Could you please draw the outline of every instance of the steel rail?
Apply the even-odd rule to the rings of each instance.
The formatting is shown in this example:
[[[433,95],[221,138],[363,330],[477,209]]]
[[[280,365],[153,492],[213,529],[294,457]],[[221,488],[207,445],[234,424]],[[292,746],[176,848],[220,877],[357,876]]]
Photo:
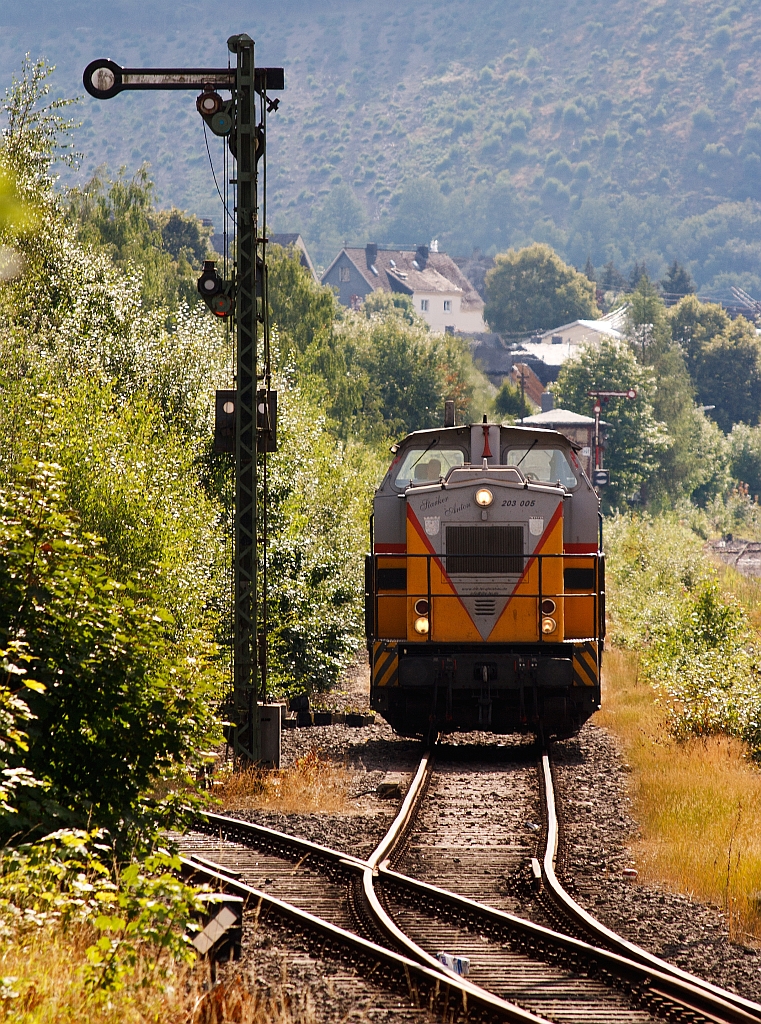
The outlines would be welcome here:
[[[404,934],[381,906],[373,887],[375,879],[387,880],[417,896],[445,900],[457,919],[480,929],[488,922],[494,929],[497,925],[512,938],[517,934],[545,952],[561,950],[565,959],[586,967],[592,962],[601,973],[611,975],[635,990],[637,997],[646,1004],[676,1003],[681,1010],[686,1010],[716,1024],[757,1024],[761,1017],[761,1007],[744,1000],[741,1006],[731,994],[691,976],[678,977],[671,971],[663,971],[654,964],[643,964],[623,953],[599,948],[478,903],[473,900],[407,877],[388,868],[389,860],[412,825],[419,810],[433,766],[433,751],[426,751],[403,803],[387,834],[368,860],[363,879],[365,896],[377,921],[381,923],[387,935],[401,944],[410,955],[434,967],[438,962]],[[549,856],[554,863],[558,839],[558,829],[554,803],[554,789],[547,792],[548,836],[546,860]],[[551,862],[550,869],[558,890],[564,892],[557,881]],[[549,764],[545,753],[542,764]]]
[[[327,947],[329,954],[342,950],[363,961],[379,963],[388,973],[380,980],[389,983],[389,971],[399,986],[404,978],[410,996],[419,1003],[419,993],[413,984],[413,979],[434,999],[442,998],[451,1009],[462,1010],[467,1015],[474,1009],[489,1020],[510,1021],[519,1024],[552,1024],[547,1020],[506,1001],[454,974],[441,969],[442,965],[432,958],[435,968],[380,945],[244,883],[231,876],[188,858],[180,858],[184,873],[191,878],[201,878],[243,898],[246,905],[255,904],[303,933],[317,935]]]
[[[401,807],[386,835],[367,860],[250,822],[208,812],[196,814],[208,825],[208,831],[274,851],[297,860],[306,860],[331,876],[362,877],[362,891],[370,916],[386,940],[403,951],[410,958],[450,980],[457,977],[404,934],[382,906],[375,888],[376,882],[438,915],[506,940],[541,958],[561,953],[569,966],[593,971],[607,980],[619,979],[642,1004],[674,1003],[716,1024],[760,1024],[761,1006],[694,976],[650,954],[612,932],[581,908],[563,889],[554,872],[559,833],[549,761],[545,754],[543,764],[548,831],[542,878],[574,922],[601,938],[600,946],[560,933],[391,869],[389,860],[404,840],[420,808],[433,765],[432,752],[427,752],[423,757]],[[459,978],[474,997],[492,994]],[[521,1014],[527,1013],[512,1004],[500,1001]]]
[[[605,946],[631,961],[638,963],[663,975],[667,975],[722,999],[747,1015],[750,1019],[761,1020],[761,1005],[717,986],[659,958],[614,932],[580,906],[566,891],[557,878],[555,871],[559,834],[553,783],[549,756],[545,751],[542,756],[542,773],[545,795],[545,810],[547,817],[547,842],[542,864],[543,879],[552,895],[566,915],[585,932],[592,935]]]

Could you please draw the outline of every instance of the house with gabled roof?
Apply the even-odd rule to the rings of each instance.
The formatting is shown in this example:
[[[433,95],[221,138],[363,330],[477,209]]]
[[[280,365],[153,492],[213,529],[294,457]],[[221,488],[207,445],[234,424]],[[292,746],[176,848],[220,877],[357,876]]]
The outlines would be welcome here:
[[[484,303],[476,290],[449,256],[430,246],[420,245],[415,249],[381,249],[374,242],[362,247],[344,247],[322,276],[322,283],[335,289],[340,302],[347,307],[359,308],[367,295],[378,290],[410,296],[415,309],[426,321],[431,329],[438,332],[450,331],[471,334],[485,331],[483,315]]]
[[[317,282],[318,277],[302,236],[297,233],[276,233],[269,236],[269,243],[285,248],[294,248],[298,253],[301,266],[308,270]]]

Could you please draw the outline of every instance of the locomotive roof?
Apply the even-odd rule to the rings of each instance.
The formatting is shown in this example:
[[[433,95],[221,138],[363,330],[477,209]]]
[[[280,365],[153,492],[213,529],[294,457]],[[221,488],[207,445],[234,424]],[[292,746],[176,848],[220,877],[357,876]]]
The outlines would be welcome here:
[[[490,423],[476,423],[450,427],[438,427],[415,431],[407,435],[396,444],[400,446],[408,441],[415,439],[422,441],[428,441],[435,436],[450,437],[455,438],[459,435],[466,434],[469,438],[471,426],[499,426],[502,435],[505,431],[516,436],[509,440],[519,440],[523,436],[527,440],[533,440],[538,437],[545,437],[554,442],[568,445],[576,450],[582,447],[559,431],[539,425],[533,426],[525,426],[518,424]]]

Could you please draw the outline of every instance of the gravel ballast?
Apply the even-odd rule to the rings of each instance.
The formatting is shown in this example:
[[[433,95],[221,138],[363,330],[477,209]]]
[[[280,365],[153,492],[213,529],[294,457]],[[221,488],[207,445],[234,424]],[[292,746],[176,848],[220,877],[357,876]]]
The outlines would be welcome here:
[[[629,772],[613,735],[589,722],[576,738],[554,744],[552,752],[559,809],[565,836],[560,866],[563,880],[572,882],[575,899],[605,925],[654,954],[686,970],[755,1001],[761,1001],[761,956],[757,949],[731,942],[723,915],[718,909],[656,885],[646,885],[629,879],[621,872],[633,864],[628,845],[637,839],[638,826],[631,816],[631,802],[627,794]]]

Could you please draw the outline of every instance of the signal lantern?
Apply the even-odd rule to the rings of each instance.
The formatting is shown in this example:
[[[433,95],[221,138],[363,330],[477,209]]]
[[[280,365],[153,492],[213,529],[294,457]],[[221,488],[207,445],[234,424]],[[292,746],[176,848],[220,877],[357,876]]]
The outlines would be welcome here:
[[[223,106],[223,101],[220,95],[211,89],[207,89],[197,97],[196,104],[197,109],[200,114],[205,117],[210,117],[217,113]]]
[[[197,288],[199,293],[208,307],[217,317],[224,318],[230,316],[233,311],[232,285],[225,282],[217,273],[215,261],[211,260],[205,260],[203,266],[203,271],[197,282]]]

